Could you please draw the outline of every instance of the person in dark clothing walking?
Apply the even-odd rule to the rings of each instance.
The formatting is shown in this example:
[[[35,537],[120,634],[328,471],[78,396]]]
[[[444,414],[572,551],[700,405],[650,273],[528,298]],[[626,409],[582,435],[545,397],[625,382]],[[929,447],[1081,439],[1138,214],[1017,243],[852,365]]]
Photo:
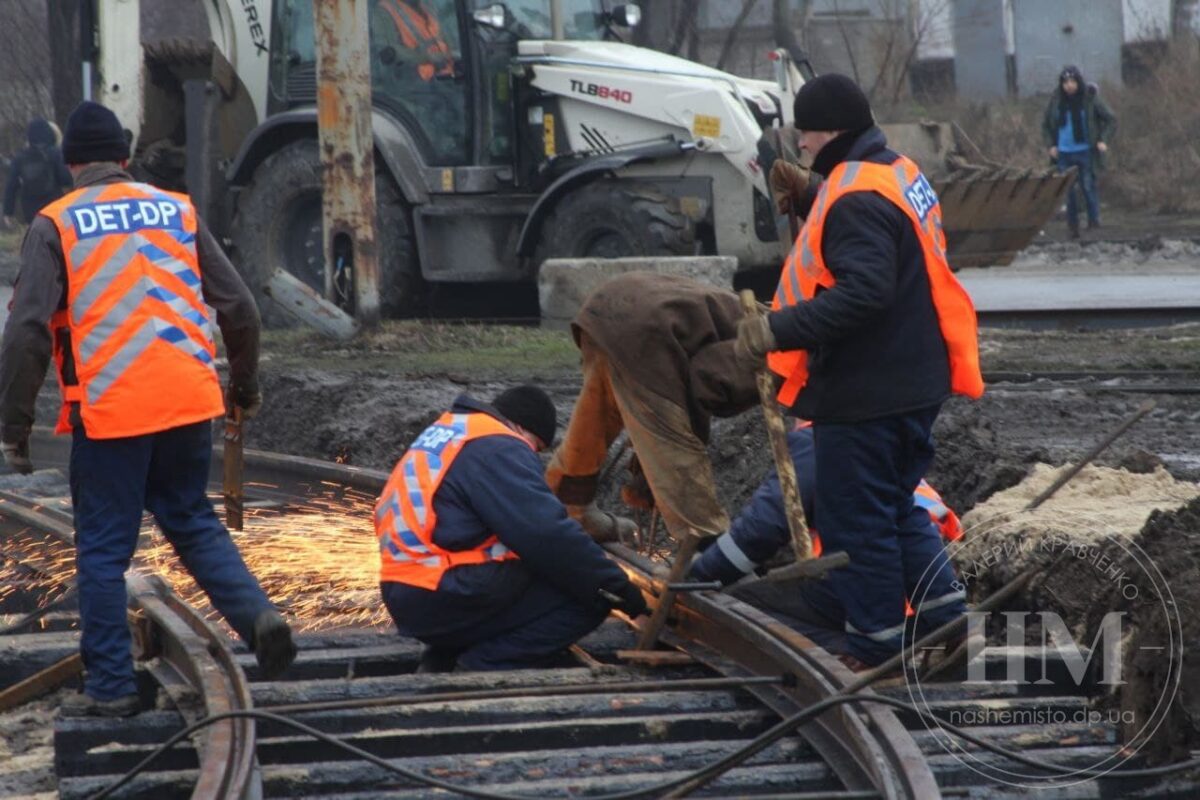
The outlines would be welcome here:
[[[1073,167],[1077,169],[1076,186],[1083,192],[1089,230],[1100,225],[1098,192],[1096,184],[1096,168],[1103,165],[1103,158],[1108,149],[1108,140],[1116,132],[1117,118],[1100,96],[1096,85],[1086,83],[1078,67],[1067,64],[1060,73],[1058,86],[1052,95],[1044,114],[1042,132],[1050,156],[1061,173]],[[1076,190],[1073,186],[1068,195],[1067,211],[1068,225],[1072,238],[1079,237],[1079,207]]]
[[[846,663],[856,670],[883,661],[901,649],[905,630],[905,589],[915,586],[932,625],[952,620],[966,610],[962,591],[932,594],[927,585],[951,585],[938,577],[949,565],[932,563],[913,548],[906,524],[914,515],[913,493],[933,458],[932,426],[944,401],[952,392],[978,398],[983,392],[973,305],[947,265],[938,198],[914,162],[890,150],[861,89],[845,75],[826,74],[807,82],[796,95],[794,120],[804,148],[814,154],[813,172],[825,176],[783,271],[770,315],[749,315],[739,323],[737,351],[747,364],[766,364],[785,380],[778,399],[798,417],[812,420],[815,449],[814,508],[826,549],[847,551],[851,566],[831,572],[828,581],[845,613]]]
[[[647,611],[641,591],[566,512],[546,483],[538,454],[553,442],[557,426],[554,406],[542,389],[522,385],[499,394],[489,405],[462,394],[441,418],[419,435],[397,464],[376,505],[375,525],[380,544],[382,597],[400,633],[426,643],[421,671],[514,669],[535,666],[598,627],[614,607],[633,618]]]
[[[254,651],[264,676],[273,677],[288,667],[297,653],[289,628],[250,573],[207,496],[213,418],[224,415],[225,407],[215,367],[216,349],[211,328],[213,308],[225,342],[231,377],[230,398],[250,418],[262,404],[257,378],[260,322],[254,299],[186,197],[135,182],[125,170],[130,146],[113,111],[90,101],[76,107],[66,125],[63,153],[79,188],[43,209],[30,226],[22,246],[22,264],[0,350],[0,450],[11,471],[32,473],[29,443],[36,399],[52,355],[56,363],[62,401],[56,433],[71,433],[70,474],[81,626],[80,646],[86,672],[84,692],[62,703],[66,715],[128,716],[141,709],[132,660],[125,579],[147,510],[213,605]]]
[[[3,203],[3,215],[7,219],[15,216],[18,197],[21,203],[21,220],[28,225],[43,207],[62,196],[64,190],[73,186],[73,179],[56,144],[56,139],[53,128],[45,119],[35,118],[28,124],[27,135],[28,147],[16,154],[10,162]]]

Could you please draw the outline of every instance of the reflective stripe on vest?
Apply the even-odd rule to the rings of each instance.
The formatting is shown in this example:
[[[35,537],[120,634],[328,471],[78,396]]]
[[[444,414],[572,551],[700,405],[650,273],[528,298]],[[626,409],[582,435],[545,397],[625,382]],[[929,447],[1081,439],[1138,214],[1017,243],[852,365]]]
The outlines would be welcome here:
[[[376,505],[375,526],[381,552],[381,581],[397,582],[436,591],[444,572],[456,566],[519,558],[493,535],[470,550],[450,551],[440,547],[432,541],[438,520],[433,507],[434,497],[442,481],[465,444],[477,438],[500,435],[523,439],[498,420],[485,413],[456,414],[447,412],[417,438],[396,465]]]
[[[946,256],[940,205],[931,185],[910,159],[900,156],[892,165],[863,162],[844,162],[835,168],[820,188],[812,210],[785,261],[772,306],[776,310],[813,299],[819,287],[829,290],[837,282],[822,258],[823,225],[833,204],[845,194],[865,191],[876,192],[901,209],[911,221],[920,242],[934,306],[949,360],[951,391],[973,398],[981,396],[984,388],[979,365],[976,314],[969,296],[951,272]],[[785,379],[777,398],[783,405],[792,406],[808,379],[806,350],[769,353],[767,362],[771,370]]]
[[[380,5],[391,17],[403,44],[407,49],[415,51],[428,61],[419,64],[417,68],[418,74],[423,81],[432,80],[436,74],[454,76],[454,67],[450,47],[441,36],[440,27],[436,15],[422,6],[416,10],[401,0],[386,0]]]
[[[103,439],[152,433],[217,417],[225,411],[214,363],[215,351],[209,308],[204,304],[195,238],[199,224],[189,198],[141,183],[123,182],[86,187],[72,192],[39,212],[56,225],[66,263],[68,307],[50,319],[63,403],[56,432],[70,431],[69,402],[79,402],[81,417],[89,437]],[[65,375],[68,352],[74,368],[74,376]]]
[[[926,510],[946,541],[951,542],[959,540],[962,536],[961,522],[955,513],[945,504],[940,496],[925,480],[921,480],[914,493],[914,501],[916,505]]]

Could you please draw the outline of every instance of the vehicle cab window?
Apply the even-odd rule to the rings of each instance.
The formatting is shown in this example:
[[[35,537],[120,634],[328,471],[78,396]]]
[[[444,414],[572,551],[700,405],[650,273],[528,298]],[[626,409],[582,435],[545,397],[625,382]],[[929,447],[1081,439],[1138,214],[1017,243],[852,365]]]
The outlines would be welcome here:
[[[459,24],[454,0],[373,0],[370,13],[372,85],[376,103],[395,112],[409,125],[428,148],[429,163],[439,166],[464,165],[469,159],[466,108],[467,91],[460,39]]]

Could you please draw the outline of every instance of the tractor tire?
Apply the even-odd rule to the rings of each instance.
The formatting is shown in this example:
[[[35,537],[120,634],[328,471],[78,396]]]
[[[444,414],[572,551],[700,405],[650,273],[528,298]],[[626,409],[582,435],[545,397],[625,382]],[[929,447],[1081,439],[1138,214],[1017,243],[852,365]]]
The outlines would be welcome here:
[[[694,222],[681,209],[678,200],[646,184],[627,181],[604,179],[583,186],[560,200],[544,223],[536,260],[539,265],[545,258],[610,258],[644,256],[676,256],[697,254],[700,246]]]
[[[242,190],[233,227],[235,261],[244,279],[253,291],[266,320],[273,324],[282,322],[282,315],[266,303],[263,288],[277,264],[321,294],[325,287],[322,222],[322,173],[317,142],[301,139],[284,147],[259,164],[250,183]],[[394,180],[386,172],[377,170],[375,184],[377,212],[376,230],[381,313],[386,317],[412,316],[423,306],[424,290],[408,208]]]

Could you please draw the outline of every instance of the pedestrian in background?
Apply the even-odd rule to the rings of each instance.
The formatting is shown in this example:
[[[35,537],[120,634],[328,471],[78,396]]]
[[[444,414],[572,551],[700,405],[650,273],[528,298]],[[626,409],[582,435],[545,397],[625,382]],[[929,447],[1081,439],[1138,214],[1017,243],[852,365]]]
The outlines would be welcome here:
[[[64,162],[53,127],[46,119],[35,118],[28,124],[27,135],[28,146],[16,154],[10,162],[3,204],[3,214],[7,224],[16,214],[18,197],[21,202],[21,220],[28,225],[42,208],[62,196],[64,190],[69,189],[73,184],[73,179]]]
[[[70,475],[81,626],[80,646],[86,673],[83,692],[61,704],[65,716],[129,716],[141,710],[130,647],[125,576],[135,551],[145,510],[150,512],[186,567],[220,613],[254,651],[264,677],[273,677],[288,667],[297,653],[289,628],[248,570],[207,496],[213,420],[226,412],[216,370],[211,314],[214,308],[229,359],[231,400],[250,418],[263,403],[257,382],[260,320],[252,295],[186,197],[134,181],[125,169],[130,149],[123,128],[111,109],[85,101],[70,114],[63,142],[63,155],[79,188],[43,209],[31,224],[22,246],[21,267],[0,351],[0,450],[10,470],[31,473],[29,439],[37,396],[53,354],[63,397],[56,432],[71,434]]]
[[[1116,117],[1100,96],[1096,85],[1086,83],[1078,67],[1069,64],[1061,71],[1058,85],[1047,106],[1043,121],[1043,136],[1050,156],[1061,173],[1074,166],[1077,170],[1076,184],[1083,193],[1086,206],[1087,226],[1091,230],[1100,226],[1096,171],[1108,149],[1107,142],[1118,126]],[[1079,207],[1074,185],[1068,195],[1067,214],[1071,238],[1079,238]]]

